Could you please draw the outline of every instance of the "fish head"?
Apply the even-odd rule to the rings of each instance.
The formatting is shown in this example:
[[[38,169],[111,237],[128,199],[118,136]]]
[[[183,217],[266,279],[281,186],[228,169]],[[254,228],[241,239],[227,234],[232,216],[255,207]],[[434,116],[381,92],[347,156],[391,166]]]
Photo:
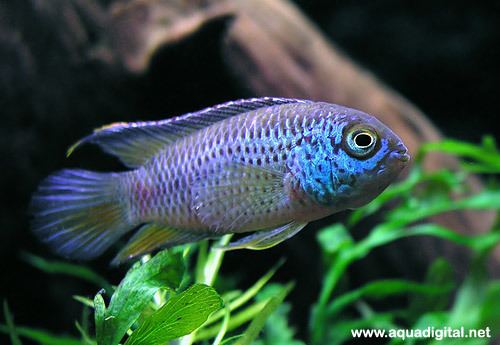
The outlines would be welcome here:
[[[332,207],[337,211],[355,208],[365,205],[381,193],[389,184],[393,182],[408,164],[410,159],[407,148],[396,134],[384,124],[372,116],[357,110],[335,106],[334,115],[325,120],[330,121],[330,126],[323,126],[325,130],[319,133],[315,145],[308,150],[310,159],[303,178],[306,193],[315,201],[323,206]]]
[[[356,112],[349,117],[349,123],[343,128],[340,143],[337,149],[338,155],[331,155],[332,173],[338,172],[336,178],[338,186],[335,195],[338,200],[342,200],[347,208],[354,208],[362,206],[376,197],[391,183],[395,180],[404,168],[408,165],[410,158],[408,150],[399,137],[390,129],[374,117],[361,112]]]

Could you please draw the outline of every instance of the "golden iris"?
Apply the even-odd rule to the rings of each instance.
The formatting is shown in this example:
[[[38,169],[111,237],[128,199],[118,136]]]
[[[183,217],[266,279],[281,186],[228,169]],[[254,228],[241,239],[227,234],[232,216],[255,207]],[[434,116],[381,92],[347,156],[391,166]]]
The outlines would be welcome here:
[[[365,159],[371,157],[375,153],[378,146],[378,137],[377,133],[373,130],[369,128],[352,127],[348,131],[344,141],[344,146],[347,153],[351,156]]]

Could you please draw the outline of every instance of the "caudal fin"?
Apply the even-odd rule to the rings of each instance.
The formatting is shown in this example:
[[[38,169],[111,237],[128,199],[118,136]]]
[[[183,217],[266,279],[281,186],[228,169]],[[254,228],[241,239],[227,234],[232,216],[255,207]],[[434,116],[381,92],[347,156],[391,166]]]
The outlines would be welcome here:
[[[120,173],[99,173],[83,170],[70,169],[60,171],[46,178],[40,185],[31,202],[31,212],[33,216],[32,228],[34,233],[43,241],[49,244],[55,252],[66,257],[87,260],[97,257],[134,226],[128,221],[127,211],[120,189]]]

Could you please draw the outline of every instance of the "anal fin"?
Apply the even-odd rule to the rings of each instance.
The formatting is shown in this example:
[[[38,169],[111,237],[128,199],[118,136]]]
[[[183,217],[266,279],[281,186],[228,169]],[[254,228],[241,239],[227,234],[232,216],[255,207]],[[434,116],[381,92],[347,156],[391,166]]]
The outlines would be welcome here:
[[[293,221],[274,229],[258,231],[237,241],[230,243],[226,246],[221,247],[220,249],[227,250],[242,249],[263,250],[274,246],[288,239],[296,234],[305,227],[308,223],[297,222]]]
[[[193,233],[182,230],[174,229],[162,224],[149,223],[142,226],[135,235],[131,238],[127,244],[117,255],[112,262],[113,265],[118,265],[128,260],[151,252],[157,249],[170,247],[181,244],[197,241],[207,237],[205,233]]]

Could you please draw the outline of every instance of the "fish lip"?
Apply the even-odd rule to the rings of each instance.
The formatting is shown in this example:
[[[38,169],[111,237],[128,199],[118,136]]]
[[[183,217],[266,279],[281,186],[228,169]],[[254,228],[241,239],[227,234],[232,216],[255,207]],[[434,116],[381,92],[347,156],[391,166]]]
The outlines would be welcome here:
[[[407,163],[411,158],[411,157],[408,152],[407,148],[403,146],[399,146],[398,148],[391,153],[391,157],[392,156],[400,161],[404,163]]]
[[[398,159],[401,161],[406,163],[407,162],[411,159],[411,156],[406,152],[402,153],[398,153],[399,155]]]

